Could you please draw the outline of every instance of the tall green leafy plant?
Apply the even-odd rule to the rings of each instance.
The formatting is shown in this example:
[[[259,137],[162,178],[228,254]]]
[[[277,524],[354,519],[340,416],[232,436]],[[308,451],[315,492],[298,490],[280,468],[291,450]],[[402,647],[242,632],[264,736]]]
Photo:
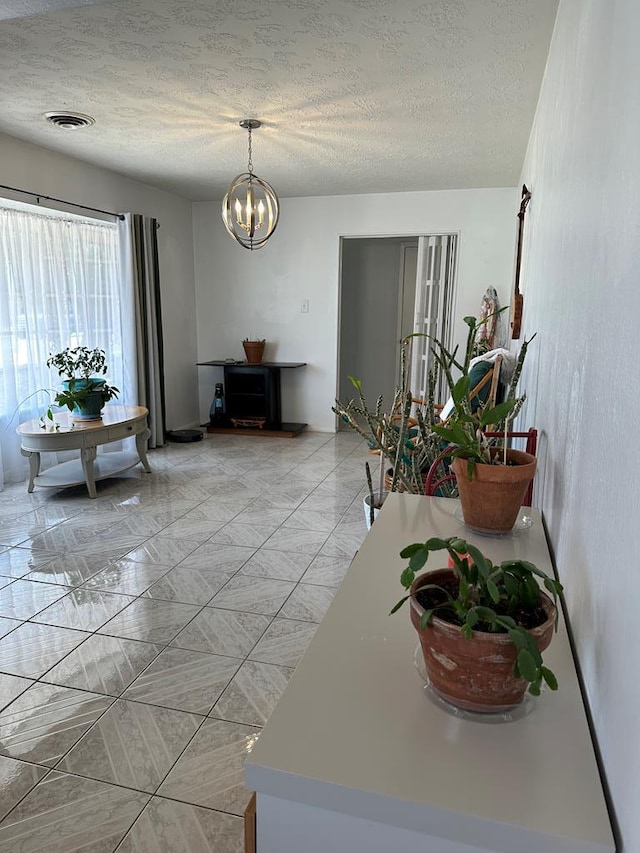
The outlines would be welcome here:
[[[106,355],[105,351],[99,348],[90,349],[83,346],[72,348],[67,348],[57,353],[49,355],[46,366],[55,368],[60,376],[65,378],[68,384],[67,388],[56,393],[55,398],[56,404],[67,408],[71,411],[83,405],[90,393],[101,393],[103,403],[118,397],[119,389],[106,383],[104,379],[98,378],[107,374]]]
[[[59,376],[69,379],[88,379],[97,375],[105,375],[107,371],[105,351],[99,348],[90,349],[83,346],[72,348],[67,348],[58,353],[50,354],[47,363],[47,367],[54,367],[58,372]]]
[[[504,432],[519,412],[527,395],[517,396],[517,386],[529,345],[535,336],[523,342],[504,401],[494,405],[479,405],[473,410],[471,394],[472,390],[469,369],[479,324],[475,317],[468,316],[463,319],[469,328],[464,360],[461,364],[456,358],[456,351],[450,352],[440,341],[434,340],[432,352],[446,378],[454,408],[444,424],[433,424],[433,432],[452,448],[451,456],[467,459],[470,479],[475,463],[490,464],[497,462],[492,450],[496,445],[496,439],[487,437],[486,432]],[[454,380],[453,375],[454,367],[461,372],[460,379]]]
[[[391,467],[391,490],[403,490],[419,494],[424,493],[424,475],[446,446],[453,445],[452,455],[468,459],[470,476],[475,463],[487,463],[493,461],[492,451],[500,441],[486,436],[486,431],[504,431],[520,410],[526,396],[516,396],[517,384],[531,339],[523,342],[504,401],[496,406],[472,406],[470,365],[474,352],[478,329],[492,317],[478,321],[475,317],[468,316],[463,319],[469,329],[463,358],[459,360],[457,348],[451,351],[439,340],[430,336],[434,367],[429,374],[427,399],[416,408],[409,384],[408,357],[411,339],[418,336],[425,337],[424,333],[414,333],[403,340],[401,351],[401,379],[389,409],[385,409],[383,398],[379,397],[372,407],[368,403],[361,381],[349,376],[357,396],[346,403],[336,400],[332,410],[342,421],[366,440],[370,448],[388,460]],[[455,409],[445,423],[441,423],[436,413],[435,391],[440,375],[444,375]],[[440,494],[455,494],[455,487],[444,481],[440,487]],[[459,371],[460,379],[453,378]]]

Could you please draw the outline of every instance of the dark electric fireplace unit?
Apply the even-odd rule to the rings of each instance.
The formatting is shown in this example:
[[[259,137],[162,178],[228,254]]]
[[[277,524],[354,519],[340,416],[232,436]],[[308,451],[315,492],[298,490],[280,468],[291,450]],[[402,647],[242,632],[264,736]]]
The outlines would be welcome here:
[[[280,412],[280,385],[275,371],[268,367],[260,365],[245,366],[225,365],[225,383],[226,413],[229,420],[264,419],[264,429],[277,430],[281,429]]]
[[[239,432],[243,430],[252,434],[268,434],[292,437],[299,434],[307,424],[301,423],[282,422],[281,411],[281,369],[288,369],[304,367],[306,363],[292,362],[263,362],[259,364],[216,360],[205,362],[198,362],[199,366],[224,367],[224,414],[222,418],[218,418],[207,427],[207,432]]]

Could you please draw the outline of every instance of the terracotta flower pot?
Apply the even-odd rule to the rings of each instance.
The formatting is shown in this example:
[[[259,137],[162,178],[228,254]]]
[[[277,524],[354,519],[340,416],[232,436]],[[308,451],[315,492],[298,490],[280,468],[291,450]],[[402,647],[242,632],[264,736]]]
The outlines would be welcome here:
[[[265,341],[243,341],[243,346],[245,353],[247,363],[253,364],[257,364],[262,362],[263,355],[265,347]]]
[[[439,584],[456,578],[450,569],[441,569],[421,574],[411,586],[410,612],[411,620],[419,635],[427,673],[433,689],[448,702],[465,710],[477,712],[503,712],[522,702],[527,686],[527,681],[512,675],[517,652],[515,647],[507,634],[473,631],[471,639],[466,639],[462,634],[459,626],[447,622],[434,615],[430,624],[422,631],[419,623],[424,610],[415,597],[415,592],[426,583]],[[540,602],[547,616],[546,622],[530,631],[536,639],[541,653],[549,645],[553,634],[556,608],[551,599],[541,590]]]
[[[513,528],[528,487],[535,474],[537,462],[535,457],[525,452],[509,449],[507,455],[508,465],[475,464],[471,481],[468,476],[467,459],[455,458],[452,463],[452,468],[456,476],[463,517],[466,524],[483,532],[506,533]],[[502,450],[496,448],[495,455],[502,454]]]

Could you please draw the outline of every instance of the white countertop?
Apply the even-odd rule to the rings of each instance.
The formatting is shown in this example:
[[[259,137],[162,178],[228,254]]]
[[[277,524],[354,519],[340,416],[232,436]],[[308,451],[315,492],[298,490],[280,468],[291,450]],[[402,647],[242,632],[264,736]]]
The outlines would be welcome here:
[[[437,705],[429,696],[413,662],[418,638],[409,620],[408,605],[392,617],[387,613],[401,596],[399,551],[406,545],[436,535],[459,535],[475,543],[496,562],[513,555],[527,558],[549,574],[553,573],[538,510],[527,510],[535,521],[531,529],[501,539],[471,534],[455,517],[456,500],[391,494],[365,540],[309,648],[246,763],[246,787],[262,793],[505,853],[562,853],[615,851],[615,846],[563,619],[544,659],[560,680],[558,692],[545,691],[526,716],[498,724],[457,717]],[[446,553],[430,556],[429,567],[446,566]]]

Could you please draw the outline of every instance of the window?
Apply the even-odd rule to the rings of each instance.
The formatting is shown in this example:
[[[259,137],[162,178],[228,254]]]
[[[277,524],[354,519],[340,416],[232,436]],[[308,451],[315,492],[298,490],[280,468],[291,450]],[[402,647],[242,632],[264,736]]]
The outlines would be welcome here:
[[[132,359],[128,335],[133,307],[128,297],[123,299],[118,228],[114,223],[87,219],[66,214],[33,212],[17,208],[0,207],[0,458],[5,479],[23,479],[24,467],[15,433],[17,423],[40,415],[49,403],[50,397],[43,389],[56,390],[60,382],[56,372],[46,367],[48,355],[70,346],[83,345],[102,348],[107,352],[108,380],[119,388],[124,388],[124,369],[127,358]],[[19,413],[12,417],[19,406]]]

